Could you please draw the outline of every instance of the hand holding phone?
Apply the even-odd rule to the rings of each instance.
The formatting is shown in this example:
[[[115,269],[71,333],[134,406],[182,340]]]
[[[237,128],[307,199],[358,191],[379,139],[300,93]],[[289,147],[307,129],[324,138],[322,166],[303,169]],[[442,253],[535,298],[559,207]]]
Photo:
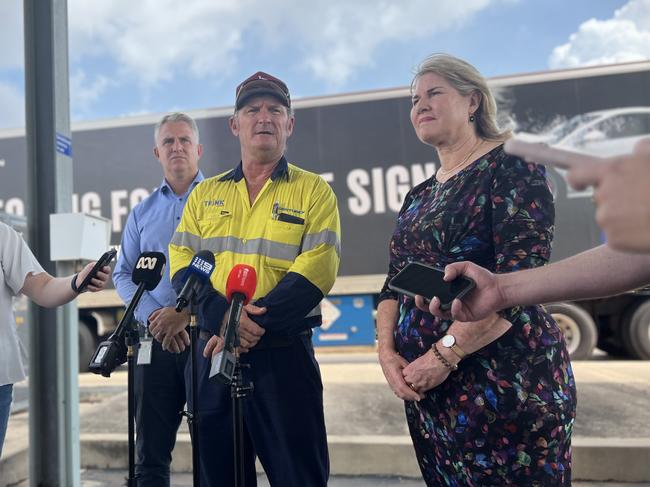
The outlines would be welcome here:
[[[110,249],[101,256],[79,286],[77,286],[77,292],[82,293],[87,286],[91,283],[92,279],[96,277],[97,273],[111,262],[118,252],[114,249]]]
[[[580,165],[593,165],[603,161],[603,159],[595,156],[591,156],[572,151],[549,146],[548,144],[540,142],[528,142],[515,137],[506,141],[504,145],[504,150],[509,154],[522,157],[525,161],[554,166],[568,170]]]
[[[396,275],[390,281],[388,287],[392,290],[413,297],[420,295],[430,300],[434,297],[438,297],[440,301],[440,309],[445,310],[450,309],[452,303],[455,298],[461,298],[475,287],[475,282],[470,278],[463,276],[448,282],[444,280],[444,271],[428,265],[413,262],[408,264]]]

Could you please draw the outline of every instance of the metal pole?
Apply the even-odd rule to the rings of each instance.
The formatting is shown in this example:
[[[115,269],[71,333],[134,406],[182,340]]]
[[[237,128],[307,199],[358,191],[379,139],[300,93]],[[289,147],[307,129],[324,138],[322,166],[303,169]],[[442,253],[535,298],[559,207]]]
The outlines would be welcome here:
[[[53,275],[72,274],[72,263],[55,264],[50,261],[49,228],[49,213],[71,212],[72,180],[71,138],[69,106],[67,20],[67,0],[24,0],[26,128],[28,183],[28,217],[30,245],[46,270]],[[78,329],[76,304],[72,304],[55,310],[33,307],[32,316],[30,352],[30,486],[80,486],[78,400]]]

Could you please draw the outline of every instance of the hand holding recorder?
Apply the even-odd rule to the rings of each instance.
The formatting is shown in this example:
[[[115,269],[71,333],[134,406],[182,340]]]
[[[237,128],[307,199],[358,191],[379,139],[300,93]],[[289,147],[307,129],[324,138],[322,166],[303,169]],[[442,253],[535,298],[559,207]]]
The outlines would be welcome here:
[[[106,269],[117,253],[115,249],[110,249],[101,256],[95,263],[91,263],[85,266],[72,283],[72,287],[75,292],[80,293],[84,292],[87,289],[93,292],[98,291],[104,288],[110,274],[110,268]],[[81,284],[77,285],[75,284],[81,279]]]
[[[453,279],[444,279],[444,271],[430,266],[413,262],[408,264],[396,275],[391,280],[388,285],[391,290],[401,293],[414,298],[420,296],[427,300],[431,300],[436,299],[439,304],[441,310],[450,310],[454,299],[463,297],[475,287],[475,282],[470,278],[463,276]]]

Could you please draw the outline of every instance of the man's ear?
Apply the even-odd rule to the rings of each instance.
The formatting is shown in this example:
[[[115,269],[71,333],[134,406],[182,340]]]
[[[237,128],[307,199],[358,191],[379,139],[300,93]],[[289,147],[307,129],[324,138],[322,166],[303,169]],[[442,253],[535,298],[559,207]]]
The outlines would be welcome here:
[[[229,118],[229,124],[231,131],[233,135],[238,136],[239,132],[239,129],[237,117],[234,115]]]
[[[294,126],[295,120],[296,119],[292,116],[290,116],[288,121],[287,124],[287,136],[289,136],[292,134]]]
[[[154,147],[153,151],[154,155],[157,158],[155,159],[160,159],[159,151],[157,147]]]

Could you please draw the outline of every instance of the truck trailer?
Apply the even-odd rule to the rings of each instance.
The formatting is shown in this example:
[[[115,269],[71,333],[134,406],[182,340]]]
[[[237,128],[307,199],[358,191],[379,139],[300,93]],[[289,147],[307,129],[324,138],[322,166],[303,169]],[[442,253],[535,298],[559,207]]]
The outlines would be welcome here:
[[[296,120],[294,132],[288,142],[287,160],[322,175],[332,186],[338,198],[342,231],[342,258],[338,281],[324,303],[324,326],[314,334],[315,345],[374,345],[374,307],[388,267],[388,243],[401,205],[409,189],[433,175],[439,163],[434,150],[417,140],[409,119],[410,95],[408,86],[392,89],[298,99],[293,102]],[[629,151],[637,138],[650,135],[650,61],[498,77],[488,80],[498,99],[500,114],[519,132],[577,150],[602,155]],[[72,124],[72,155],[74,166],[73,210],[110,218],[112,225],[112,245],[119,246],[121,232],[131,209],[161,184],[162,172],[152,153],[154,126],[163,114],[154,114]],[[573,359],[588,358],[596,345],[607,352],[642,359],[650,359],[650,302],[647,291],[642,289],[614,297],[576,302],[549,303],[547,307],[563,329]],[[556,225],[552,256],[553,262],[603,243],[604,238],[594,219],[595,210],[588,191],[576,192],[567,185],[563,171],[549,168],[548,175],[556,203]],[[239,144],[227,125],[234,108],[226,107],[186,112],[197,120],[204,151],[200,166],[207,177],[223,172],[239,162]],[[24,130],[0,130],[0,212],[16,215],[25,215],[26,153]],[[99,340],[114,329],[125,308],[114,289],[79,296],[80,342],[80,364],[87,364]]]

